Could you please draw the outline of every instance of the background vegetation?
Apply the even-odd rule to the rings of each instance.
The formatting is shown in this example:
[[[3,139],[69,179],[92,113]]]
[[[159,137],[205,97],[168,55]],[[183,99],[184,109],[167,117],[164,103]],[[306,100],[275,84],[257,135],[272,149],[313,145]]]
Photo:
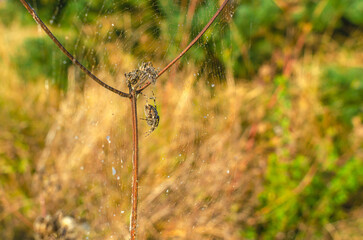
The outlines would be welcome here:
[[[154,90],[161,119],[158,129],[146,138],[141,137],[139,239],[359,239],[363,234],[363,164],[362,160],[363,32],[363,2],[357,0],[289,1],[256,0],[252,1],[232,1],[223,14],[202,39],[167,76],[159,79]],[[18,1],[0,1],[0,239],[34,239],[36,230],[33,226],[41,216],[55,216],[57,212],[69,215],[90,239],[127,239],[130,207],[131,169],[131,125],[129,103],[97,86],[77,70],[41,31]],[[163,67],[196,35],[217,9],[220,1],[149,1],[131,0],[125,1],[97,0],[57,1],[37,0],[30,2],[64,45],[83,63],[111,85],[125,89],[123,74],[132,70],[142,61],[151,60],[157,67]],[[141,133],[148,131],[146,124],[141,124]],[[140,98],[140,115],[144,99]]]

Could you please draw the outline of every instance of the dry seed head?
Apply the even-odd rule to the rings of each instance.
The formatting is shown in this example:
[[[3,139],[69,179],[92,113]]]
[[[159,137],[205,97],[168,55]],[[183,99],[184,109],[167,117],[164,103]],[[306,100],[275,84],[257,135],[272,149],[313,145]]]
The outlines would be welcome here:
[[[156,83],[156,80],[158,76],[158,70],[156,70],[153,66],[151,62],[148,62],[144,63],[144,62],[139,65],[139,69],[137,69],[131,72],[125,74],[126,79],[126,83],[128,87],[133,89],[136,90],[143,85],[148,81],[149,81],[154,84]]]
[[[62,212],[58,211],[54,216],[48,215],[45,217],[39,217],[35,220],[34,225],[35,239],[38,240],[54,239],[67,240],[74,240],[81,239],[84,234],[86,230],[82,224],[78,224],[74,218],[69,216],[64,216]]]

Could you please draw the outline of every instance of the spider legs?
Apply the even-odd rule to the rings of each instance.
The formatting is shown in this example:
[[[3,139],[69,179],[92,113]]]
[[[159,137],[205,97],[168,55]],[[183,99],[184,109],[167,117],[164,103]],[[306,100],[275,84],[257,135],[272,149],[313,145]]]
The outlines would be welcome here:
[[[140,118],[141,120],[145,120],[150,127],[151,127],[149,131],[146,134],[146,136],[150,135],[158,126],[159,122],[159,117],[156,105],[156,102],[154,92],[152,92],[153,96],[154,97],[149,97],[142,93],[141,93],[146,99],[146,103],[144,108],[145,118]],[[148,101],[149,99],[153,99],[154,103],[154,105],[149,104]]]

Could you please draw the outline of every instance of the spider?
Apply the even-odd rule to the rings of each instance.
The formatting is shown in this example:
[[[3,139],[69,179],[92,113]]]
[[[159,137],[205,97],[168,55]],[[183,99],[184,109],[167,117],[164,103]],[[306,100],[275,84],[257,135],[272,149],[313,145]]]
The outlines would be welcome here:
[[[154,100],[154,105],[152,105],[147,102],[144,108],[145,118],[141,118],[142,120],[146,120],[147,124],[151,127],[149,131],[145,133],[147,138],[158,126],[160,118],[158,114],[154,94],[153,92],[153,97],[149,98]],[[145,94],[144,96],[146,97]]]

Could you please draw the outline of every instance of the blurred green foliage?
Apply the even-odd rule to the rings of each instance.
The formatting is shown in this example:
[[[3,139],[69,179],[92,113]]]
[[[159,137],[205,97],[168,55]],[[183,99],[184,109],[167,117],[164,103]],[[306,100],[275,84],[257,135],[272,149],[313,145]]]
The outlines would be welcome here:
[[[55,46],[53,42],[49,40],[48,36],[41,38],[29,38],[25,40],[22,47],[13,58],[14,65],[17,67],[19,74],[24,81],[36,81],[39,79],[45,79],[47,83],[59,87],[61,90],[66,91],[68,86],[68,70],[71,65],[71,61],[57,48],[53,47]],[[96,52],[84,46],[81,51],[77,51],[81,56],[84,51],[88,55],[83,59],[82,64],[90,69],[98,64],[99,60]],[[86,76],[78,70],[77,81],[80,85],[82,85]],[[68,39],[69,45],[77,41],[75,40]],[[61,35],[58,39],[62,39]],[[22,50],[27,48],[27,51]]]
[[[284,233],[288,239],[306,239],[306,229],[301,228],[302,225],[314,225],[316,229],[322,228],[327,224],[347,217],[347,210],[349,210],[356,193],[363,184],[363,164],[361,159],[353,158],[349,159],[340,167],[336,162],[330,170],[321,168],[316,172],[311,170],[317,166],[308,166],[311,164],[305,156],[299,155],[294,159],[284,163],[276,154],[272,154],[269,159],[268,170],[266,176],[266,187],[261,197],[262,206],[269,210],[264,216],[264,224],[255,230],[257,235],[262,236],[268,239],[273,239],[280,233]],[[311,182],[307,186],[299,187],[308,177],[312,177]],[[320,239],[322,232],[316,230],[316,237]]]
[[[54,44],[47,38],[35,38],[31,39],[27,39],[24,43],[22,49],[27,49],[27,51],[21,50],[16,56],[13,60],[17,68],[20,75],[24,80],[29,81],[35,81],[41,76],[47,79],[49,83],[57,86],[61,89],[66,90],[68,81],[67,80],[67,71],[70,65],[71,65],[71,61],[61,52],[54,48]]]
[[[321,87],[322,95],[322,99],[323,103],[327,105],[331,110],[334,115],[342,122],[351,127],[353,117],[358,115],[363,118],[363,107],[362,103],[363,89],[363,68],[351,68],[335,66],[327,68],[323,77],[324,81]]]
[[[363,162],[356,154],[352,139],[344,132],[347,128],[342,131],[334,133],[334,129],[339,129],[345,120],[351,124],[353,116],[357,116],[362,113],[361,108],[361,96],[357,92],[359,84],[351,84],[361,77],[360,73],[361,69],[336,69],[328,68],[325,75],[335,83],[327,81],[323,87],[327,92],[323,94],[324,101],[334,106],[337,101],[348,101],[343,104],[348,110],[344,112],[342,108],[331,107],[332,115],[338,118],[335,126],[330,126],[330,130],[322,131],[321,135],[314,138],[320,138],[311,150],[295,151],[291,150],[293,143],[291,138],[292,130],[291,117],[287,113],[291,112],[291,92],[287,79],[283,77],[275,77],[275,84],[279,89],[277,93],[277,104],[273,109],[269,121],[276,126],[274,136],[278,135],[282,142],[277,150],[269,155],[265,179],[265,188],[260,197],[261,204],[259,210],[264,219],[256,229],[247,229],[243,236],[261,236],[265,239],[274,239],[280,234],[285,239],[309,239],[306,228],[311,225],[318,229],[323,229],[326,224],[347,217],[347,211],[355,206],[356,195],[363,185]],[[317,238],[322,238],[322,231],[316,231],[313,235]],[[340,148],[339,142],[346,142],[345,150]],[[348,154],[343,160],[343,154]],[[336,143],[334,139],[340,139]],[[349,95],[344,98],[344,94]],[[333,98],[327,101],[329,97]],[[341,122],[339,118],[343,118]]]
[[[283,51],[287,47],[295,45],[299,36],[306,34],[310,35],[305,47],[313,46],[312,50],[316,51],[319,47],[321,34],[329,32],[347,37],[358,28],[363,29],[363,3],[359,0],[294,1],[283,3],[279,1],[265,0],[249,1],[232,1],[225,11],[211,30],[205,34],[198,44],[204,47],[196,47],[183,58],[181,63],[192,62],[201,68],[201,72],[208,74],[213,73],[211,77],[223,78],[226,67],[232,67],[234,76],[238,78],[253,78],[260,66],[271,61],[272,56],[278,51]],[[30,1],[46,24],[64,30],[72,38],[78,38],[81,25],[96,25],[100,24],[99,20],[105,17],[120,19],[119,15],[127,15],[131,17],[131,30],[116,23],[114,33],[110,36],[100,36],[97,41],[109,41],[113,42],[122,41],[137,58],[142,59],[147,58],[155,60],[162,59],[166,56],[170,60],[181,51],[181,43],[186,35],[190,40],[197,35],[217,9],[219,1],[203,1],[197,4],[189,30],[187,17],[188,5],[186,1],[152,1],[130,0],[126,1],[98,0],[91,1],[81,0],[61,0],[57,1],[38,0]],[[22,23],[33,24],[18,1],[7,1],[6,6],[0,9],[1,21],[6,24],[10,24],[16,19],[20,19]],[[148,45],[142,44],[141,35],[145,34],[160,44]],[[99,42],[94,41],[89,48],[95,48]],[[67,46],[71,52],[76,51],[75,46]],[[282,66],[277,66],[277,71],[282,72]],[[293,29],[293,34],[289,33],[286,29]],[[86,44],[81,42],[77,46]],[[215,70],[218,65],[220,70]]]

